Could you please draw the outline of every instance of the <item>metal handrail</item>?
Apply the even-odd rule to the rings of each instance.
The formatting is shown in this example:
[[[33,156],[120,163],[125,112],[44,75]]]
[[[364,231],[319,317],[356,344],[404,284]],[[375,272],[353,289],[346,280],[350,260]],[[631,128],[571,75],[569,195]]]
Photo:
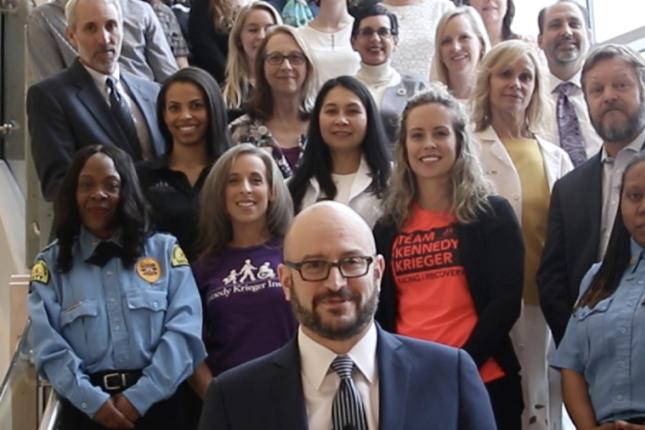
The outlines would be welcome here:
[[[50,390],[46,406],[42,416],[38,430],[54,430],[56,427],[61,408],[61,404],[59,398],[53,390]]]
[[[10,383],[10,379],[12,374],[12,370],[16,368],[18,361],[31,360],[31,347],[29,337],[29,333],[31,322],[32,321],[28,320],[18,343],[10,364],[0,386],[0,403],[8,391]]]

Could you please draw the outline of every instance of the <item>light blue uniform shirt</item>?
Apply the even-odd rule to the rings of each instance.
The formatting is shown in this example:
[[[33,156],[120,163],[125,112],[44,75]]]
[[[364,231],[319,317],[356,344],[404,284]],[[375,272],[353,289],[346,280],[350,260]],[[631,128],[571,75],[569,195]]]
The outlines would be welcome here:
[[[32,324],[32,334],[36,363],[39,372],[50,381],[55,391],[92,417],[110,396],[89,382],[89,374],[111,370],[142,370],[142,376],[135,385],[122,392],[142,416],[155,403],[172,395],[180,383],[186,379],[206,356],[202,340],[202,305],[192,273],[174,237],[158,233],[145,240],[143,254],[131,268],[124,267],[121,258],[113,257],[102,267],[85,262],[93,253],[100,240],[83,228],[73,247],[73,264],[69,272],[63,273],[56,269],[59,250],[58,242],[54,242],[38,255],[33,269],[29,302]]]
[[[583,375],[589,387],[589,393],[598,423],[645,416],[645,262],[643,258],[643,248],[631,240],[631,261],[621,279],[619,286],[612,296],[598,302],[592,310],[587,307],[575,309],[570,319],[563,339],[551,361],[551,367],[570,369]],[[601,267],[598,262],[587,272],[581,284],[580,296],[587,290],[595,274]]]

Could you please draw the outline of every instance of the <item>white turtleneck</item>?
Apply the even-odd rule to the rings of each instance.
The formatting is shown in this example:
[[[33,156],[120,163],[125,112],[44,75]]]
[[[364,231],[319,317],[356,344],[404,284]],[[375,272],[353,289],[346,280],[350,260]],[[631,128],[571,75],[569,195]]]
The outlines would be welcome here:
[[[386,88],[399,84],[401,81],[401,75],[391,66],[389,61],[387,61],[379,65],[369,65],[362,62],[360,63],[360,67],[356,75],[357,79],[366,85],[377,105],[380,106],[384,93]]]

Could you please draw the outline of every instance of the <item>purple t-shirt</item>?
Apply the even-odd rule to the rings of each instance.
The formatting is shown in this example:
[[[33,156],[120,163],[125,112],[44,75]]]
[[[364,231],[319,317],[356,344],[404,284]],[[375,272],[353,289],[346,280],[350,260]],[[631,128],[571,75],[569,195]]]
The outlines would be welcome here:
[[[209,256],[196,262],[192,268],[201,295],[204,311],[204,340],[208,354],[206,361],[213,374],[217,375],[225,370],[270,352],[284,345],[294,334],[297,325],[289,304],[285,299],[277,273],[277,267],[282,261],[283,244],[281,237],[269,241],[262,245],[248,248],[226,248],[221,254]]]

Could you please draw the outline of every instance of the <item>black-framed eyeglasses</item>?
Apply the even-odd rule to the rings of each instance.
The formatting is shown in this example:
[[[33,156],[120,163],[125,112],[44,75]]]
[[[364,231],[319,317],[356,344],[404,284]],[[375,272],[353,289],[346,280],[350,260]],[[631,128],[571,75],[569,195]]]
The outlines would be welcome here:
[[[381,27],[377,29],[370,27],[364,27],[359,30],[358,33],[359,36],[365,38],[371,38],[375,33],[381,38],[390,38],[393,34],[390,28],[385,27]]]
[[[289,61],[290,65],[295,66],[303,65],[306,61],[306,57],[302,53],[296,52],[292,52],[286,55],[278,52],[273,52],[265,55],[265,61],[269,64],[274,66],[278,66],[282,65],[285,59]]]
[[[330,273],[331,267],[337,267],[344,278],[357,278],[366,275],[372,262],[374,261],[374,257],[370,256],[349,256],[340,259],[335,262],[323,260],[308,260],[296,263],[294,262],[285,261],[285,265],[298,271],[302,279],[306,281],[321,281],[327,279]]]

